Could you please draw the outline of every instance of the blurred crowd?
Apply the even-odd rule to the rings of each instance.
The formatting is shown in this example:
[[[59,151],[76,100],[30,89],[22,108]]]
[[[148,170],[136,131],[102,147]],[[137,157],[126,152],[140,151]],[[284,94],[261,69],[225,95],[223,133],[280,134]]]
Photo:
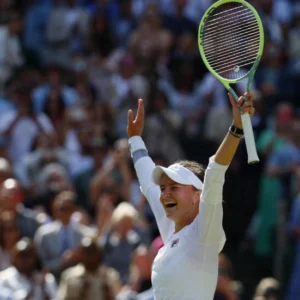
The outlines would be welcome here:
[[[0,0],[0,295],[0,300],[31,299],[86,299],[153,300],[151,285],[151,264],[162,243],[151,209],[141,193],[129,152],[126,132],[127,110],[136,108],[138,98],[144,98],[146,109],[146,122],[143,136],[151,156],[157,164],[167,165],[178,159],[187,158],[206,164],[231,125],[231,111],[225,88],[205,69],[198,50],[197,32],[200,19],[212,0]],[[266,37],[264,54],[255,78],[254,88],[256,113],[253,122],[260,164],[248,166],[245,146],[243,142],[228,171],[224,191],[224,227],[228,239],[219,260],[219,276],[215,300],[300,300],[300,102],[298,89],[300,85],[300,4],[298,0],[252,0],[262,19]],[[241,83],[234,86],[239,94],[244,93],[245,84]]]

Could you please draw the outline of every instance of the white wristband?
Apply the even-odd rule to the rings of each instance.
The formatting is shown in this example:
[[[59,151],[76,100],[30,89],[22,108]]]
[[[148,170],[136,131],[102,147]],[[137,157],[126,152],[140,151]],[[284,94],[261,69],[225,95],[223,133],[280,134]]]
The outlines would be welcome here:
[[[139,150],[146,150],[147,152],[147,149],[144,142],[140,136],[133,136],[128,140],[129,144],[130,152],[131,152],[131,156],[133,156],[133,153]]]

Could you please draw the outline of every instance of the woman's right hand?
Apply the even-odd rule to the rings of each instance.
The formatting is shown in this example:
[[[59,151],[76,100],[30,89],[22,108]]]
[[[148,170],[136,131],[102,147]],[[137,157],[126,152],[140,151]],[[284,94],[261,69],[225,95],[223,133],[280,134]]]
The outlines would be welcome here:
[[[135,118],[134,120],[133,111],[129,109],[128,114],[127,133],[129,138],[133,137],[134,136],[141,136],[144,128],[144,120],[145,114],[143,101],[144,100],[140,99],[138,101],[138,108],[137,113]]]

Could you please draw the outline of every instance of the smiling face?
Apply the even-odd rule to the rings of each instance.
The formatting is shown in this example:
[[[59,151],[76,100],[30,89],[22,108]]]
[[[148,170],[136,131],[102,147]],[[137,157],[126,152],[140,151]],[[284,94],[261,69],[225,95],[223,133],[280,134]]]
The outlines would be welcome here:
[[[175,222],[176,231],[180,230],[184,227],[192,222],[199,213],[199,204],[201,191],[196,189],[191,185],[185,185],[179,184],[172,180],[165,173],[161,177],[160,183],[161,195],[160,200],[165,210],[167,217]]]

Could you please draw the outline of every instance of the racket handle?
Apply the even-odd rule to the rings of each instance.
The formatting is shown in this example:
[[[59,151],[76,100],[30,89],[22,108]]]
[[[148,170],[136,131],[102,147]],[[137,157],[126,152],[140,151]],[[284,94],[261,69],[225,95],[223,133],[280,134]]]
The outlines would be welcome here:
[[[248,156],[248,164],[253,164],[259,162],[259,158],[257,153],[255,141],[253,131],[253,129],[250,116],[248,113],[246,113],[240,116],[242,121],[245,139]]]

